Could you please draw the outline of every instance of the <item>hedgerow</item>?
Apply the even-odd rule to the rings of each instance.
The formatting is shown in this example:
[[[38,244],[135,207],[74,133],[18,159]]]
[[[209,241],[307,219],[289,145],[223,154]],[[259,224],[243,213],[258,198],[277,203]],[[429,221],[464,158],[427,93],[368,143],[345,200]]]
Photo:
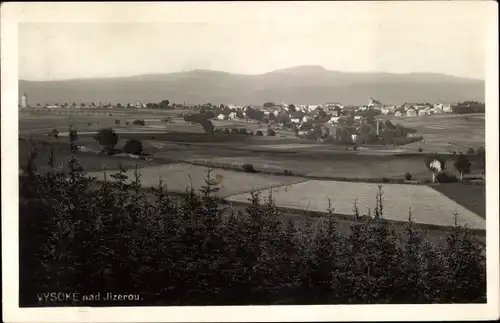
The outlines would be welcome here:
[[[170,194],[163,182],[148,190],[142,187],[138,171],[129,182],[123,168],[112,174],[106,174],[104,182],[99,183],[84,172],[76,159],[71,159],[67,169],[56,169],[40,174],[33,167],[20,182],[20,305],[25,306],[36,304],[36,293],[56,291],[90,293],[107,291],[117,293],[139,293],[142,301],[122,303],[115,302],[111,305],[205,305],[418,303],[485,302],[486,280],[484,249],[469,230],[455,225],[444,246],[431,244],[413,223],[410,214],[406,233],[398,235],[384,217],[382,193],[378,194],[374,211],[375,217],[353,222],[349,234],[340,234],[332,209],[328,210],[328,217],[314,224],[308,219],[299,226],[283,219],[271,196],[264,200],[254,192],[248,206],[239,212],[218,202],[216,184],[209,172],[201,190],[188,189],[181,197]],[[110,304],[102,301],[92,305],[105,306]]]

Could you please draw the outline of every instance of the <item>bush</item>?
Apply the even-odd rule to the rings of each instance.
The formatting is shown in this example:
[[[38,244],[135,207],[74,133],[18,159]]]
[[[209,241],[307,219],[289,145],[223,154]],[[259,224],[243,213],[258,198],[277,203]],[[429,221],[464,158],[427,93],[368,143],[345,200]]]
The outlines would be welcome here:
[[[293,175],[292,171],[290,171],[286,169],[285,168],[284,173],[285,175],[289,176]]]
[[[118,141],[118,134],[111,128],[106,128],[98,131],[97,135],[95,137],[96,141],[102,146],[103,146],[105,151],[111,152]]]
[[[484,170],[485,168],[485,149],[484,147],[480,147],[476,150],[476,154],[479,158],[479,161],[478,166]]]
[[[128,121],[124,123],[126,124],[124,125],[129,126],[130,123]]]
[[[276,136],[276,132],[272,129],[270,127],[267,131],[267,136]]]
[[[250,173],[254,173],[257,171],[253,168],[255,167],[251,164],[244,164],[242,167],[244,172]]]
[[[239,131],[240,134],[247,135],[248,133],[247,129],[245,128],[240,128]]]
[[[470,173],[471,163],[467,155],[460,153],[457,158],[454,164],[455,169],[460,173],[460,179],[464,178],[463,177],[463,174],[466,174]]]
[[[423,150],[420,146],[418,149],[418,152],[423,152]]]
[[[145,121],[143,120],[137,119],[133,121],[134,126],[135,125],[139,125],[143,126],[145,125]]]
[[[115,120],[115,124],[118,125],[120,125],[121,121],[119,120]]]
[[[141,299],[134,302],[136,306],[155,303],[163,306],[240,305],[248,304],[267,305],[285,301],[295,305],[326,304],[381,304],[486,303],[486,269],[484,248],[468,229],[455,226],[443,241],[430,240],[411,220],[402,231],[396,232],[391,223],[383,219],[382,195],[377,194],[374,216],[364,216],[365,220],[352,222],[348,231],[338,231],[341,227],[329,209],[329,215],[312,223],[308,217],[297,227],[293,221],[282,218],[271,196],[263,202],[259,194],[252,194],[250,204],[237,213],[219,205],[216,195],[218,188],[210,174],[200,191],[191,190],[181,197],[173,198],[161,182],[148,193],[141,190],[140,174],[136,173],[129,184],[125,169],[108,175],[106,183],[97,183],[85,174],[76,160],[71,159],[66,174],[59,170],[20,178],[19,242],[23,249],[19,256],[19,306],[37,305],[36,290],[54,290],[70,293],[76,290],[92,293],[104,290],[115,293],[141,293]],[[125,306],[126,302],[101,302],[101,306]],[[73,304],[68,301],[65,305],[91,306],[96,303]],[[359,211],[352,212],[362,218]]]
[[[467,154],[469,155],[473,155],[475,152],[473,148],[471,147],[467,149]]]
[[[256,136],[263,136],[263,132],[260,130],[259,129],[256,133]]]
[[[454,175],[444,171],[442,172],[438,172],[436,175],[436,182],[441,183],[449,183],[458,182],[458,178]]]
[[[409,181],[413,179],[411,178],[413,178],[411,173],[407,172],[405,175],[405,180]]]
[[[136,140],[132,139],[127,141],[122,151],[128,154],[141,155],[143,150],[143,146],[141,141],[140,140]]]
[[[52,137],[57,138],[59,137],[59,131],[56,129],[52,129],[51,133],[50,134]]]

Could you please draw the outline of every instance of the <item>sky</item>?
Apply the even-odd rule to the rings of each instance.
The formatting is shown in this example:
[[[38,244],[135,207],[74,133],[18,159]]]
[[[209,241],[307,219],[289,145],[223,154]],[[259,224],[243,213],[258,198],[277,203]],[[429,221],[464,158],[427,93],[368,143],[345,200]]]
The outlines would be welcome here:
[[[245,74],[260,74],[283,68],[302,65],[320,65],[327,69],[348,72],[387,72],[398,73],[421,72],[441,73],[463,77],[484,79],[485,69],[486,16],[491,7],[480,3],[459,1],[455,2],[379,2],[261,3],[204,3],[188,4],[180,3],[114,6],[112,12],[110,7],[73,7],[44,12],[39,8],[37,19],[26,19],[18,25],[18,50],[19,78],[29,80],[56,80],[76,78],[111,77],[176,72],[198,69],[206,69]]]

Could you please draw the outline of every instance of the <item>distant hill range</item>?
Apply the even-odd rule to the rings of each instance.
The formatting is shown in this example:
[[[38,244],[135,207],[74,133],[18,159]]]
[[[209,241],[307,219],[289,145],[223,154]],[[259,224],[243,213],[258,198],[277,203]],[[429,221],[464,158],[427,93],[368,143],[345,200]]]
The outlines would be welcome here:
[[[125,104],[129,102],[159,102],[165,99],[177,103],[199,104],[209,102],[215,104],[223,104],[259,105],[269,101],[278,103],[282,102],[298,104],[322,104],[326,102],[339,102],[343,104],[367,104],[371,96],[385,104],[402,104],[406,102],[453,102],[469,100],[484,101],[485,82],[481,80],[462,78],[442,74],[422,73],[397,74],[387,73],[350,73],[327,70],[319,66],[300,66],[275,71],[259,75],[245,75],[206,70],[195,70],[186,72],[113,78],[64,80],[58,81],[19,81],[19,93],[27,93],[30,105],[55,103],[108,102]]]

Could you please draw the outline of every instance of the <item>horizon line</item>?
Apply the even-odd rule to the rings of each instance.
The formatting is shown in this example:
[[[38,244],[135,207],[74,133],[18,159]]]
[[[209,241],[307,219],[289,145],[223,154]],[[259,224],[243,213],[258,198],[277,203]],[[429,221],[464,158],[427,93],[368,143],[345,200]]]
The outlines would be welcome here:
[[[458,78],[474,81],[480,81],[485,82],[484,78],[461,76],[446,73],[434,72],[397,72],[375,71],[350,71],[330,70],[320,65],[305,64],[307,65],[298,65],[275,69],[267,72],[250,74],[252,73],[245,73],[231,72],[219,70],[213,70],[205,68],[197,68],[193,69],[168,72],[153,73],[133,74],[122,76],[107,76],[85,77],[80,77],[52,79],[27,79],[19,78],[18,81],[37,82],[57,82],[66,81],[89,80],[96,80],[117,79],[138,77],[145,76],[156,76],[172,74],[176,74],[196,72],[210,72],[244,76],[262,76],[273,73],[298,68],[302,68],[306,67],[311,68],[321,69],[327,72],[341,73],[346,74],[378,74],[401,75],[423,74],[432,75],[437,75]]]

